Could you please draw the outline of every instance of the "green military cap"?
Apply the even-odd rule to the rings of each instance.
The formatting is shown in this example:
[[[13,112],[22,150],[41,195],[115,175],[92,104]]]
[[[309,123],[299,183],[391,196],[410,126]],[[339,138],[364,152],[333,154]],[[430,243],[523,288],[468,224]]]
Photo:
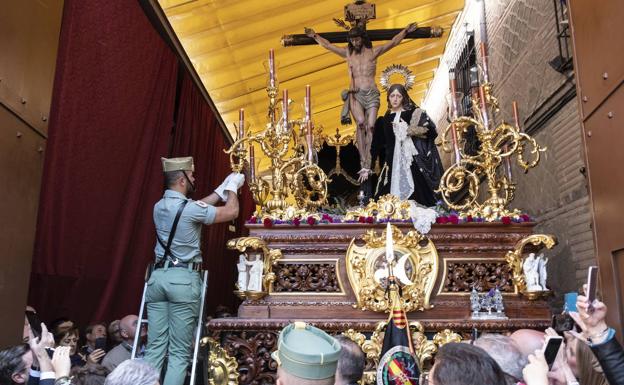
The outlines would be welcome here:
[[[163,167],[163,172],[180,171],[194,171],[194,165],[192,157],[179,157],[177,158],[161,158],[162,163]]]
[[[286,372],[300,378],[307,379],[324,379],[329,378],[335,375],[336,369],[341,347],[338,341],[323,331],[304,322],[294,322],[285,327],[280,333],[278,341],[278,349],[272,353],[272,357]]]

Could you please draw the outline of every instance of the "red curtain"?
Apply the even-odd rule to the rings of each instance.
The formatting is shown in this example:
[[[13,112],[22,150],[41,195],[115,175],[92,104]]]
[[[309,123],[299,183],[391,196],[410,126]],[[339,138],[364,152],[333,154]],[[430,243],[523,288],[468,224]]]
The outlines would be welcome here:
[[[171,147],[177,155],[195,155],[202,192],[209,192],[228,173],[227,159],[222,151],[226,144],[214,116],[186,75],[179,97],[179,121],[173,136],[178,67],[177,59],[151,25],[137,2],[102,0],[65,0],[46,154],[29,297],[29,303],[35,306],[45,320],[67,315],[83,326],[92,321],[109,320],[137,312],[146,264],[153,259],[154,235],[152,207],[162,194],[162,178],[160,156],[168,156]],[[218,293],[232,293],[234,260],[207,251],[204,257],[211,270],[212,286],[222,287]],[[204,239],[205,250],[224,250],[226,225],[208,227]],[[232,295],[223,294],[223,298],[213,298],[211,304],[233,304]]]
[[[196,188],[195,199],[199,199],[211,193],[225,178],[231,171],[228,156],[222,151],[229,146],[224,139],[213,113],[192,81],[190,76],[185,73],[179,97],[179,106],[173,144],[172,156],[193,156],[195,165]],[[249,218],[254,208],[249,190],[245,186],[240,197],[240,217],[235,223],[236,233],[229,232],[229,224],[223,224],[204,226],[202,234],[202,245],[204,266],[209,272],[209,283],[207,293],[207,314],[212,314],[217,305],[224,305],[232,311],[236,310],[235,298],[233,294],[236,272],[237,254],[232,251],[225,251],[226,240],[240,235],[245,218]]]

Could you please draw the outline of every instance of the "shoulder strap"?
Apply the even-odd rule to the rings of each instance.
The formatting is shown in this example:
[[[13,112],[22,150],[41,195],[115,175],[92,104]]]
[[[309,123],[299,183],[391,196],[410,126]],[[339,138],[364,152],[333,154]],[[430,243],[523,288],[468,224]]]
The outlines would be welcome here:
[[[185,207],[188,202],[189,201],[185,199],[179,207],[175,218],[171,228],[166,246],[156,232],[156,236],[159,243],[164,249],[163,260],[170,259],[171,252],[170,248],[175,235],[178,223],[182,213]]]

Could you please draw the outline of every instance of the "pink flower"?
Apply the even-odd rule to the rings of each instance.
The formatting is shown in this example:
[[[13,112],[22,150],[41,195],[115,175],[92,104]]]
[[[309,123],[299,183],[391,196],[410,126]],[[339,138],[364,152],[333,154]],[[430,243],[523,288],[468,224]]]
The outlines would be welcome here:
[[[263,226],[269,228],[273,226],[273,223],[271,219],[269,218],[265,218],[263,221]]]
[[[510,217],[508,216],[503,216],[501,219],[502,223],[507,225],[512,223],[510,222],[512,222]]]
[[[451,222],[453,224],[457,224],[459,223],[459,219],[457,215],[453,214],[448,217],[449,222]]]
[[[293,223],[297,228],[300,224],[301,223],[300,218],[297,217],[293,219]]]
[[[374,223],[374,218],[372,217],[367,217],[366,219],[366,223],[370,224]]]
[[[314,217],[310,216],[307,219],[307,221],[308,225],[312,226],[312,225],[316,224],[316,219]]]
[[[467,217],[466,215],[465,221],[468,222],[473,222],[473,218],[472,215],[468,215]]]
[[[530,216],[526,214],[521,214],[520,217],[521,218],[523,222],[530,222],[531,220]]]

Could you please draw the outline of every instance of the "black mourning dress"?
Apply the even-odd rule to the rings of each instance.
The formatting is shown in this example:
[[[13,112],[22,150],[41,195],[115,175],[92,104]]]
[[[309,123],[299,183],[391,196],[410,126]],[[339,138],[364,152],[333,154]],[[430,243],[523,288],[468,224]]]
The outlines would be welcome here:
[[[411,165],[411,170],[414,183],[414,190],[409,199],[414,200],[418,203],[429,207],[435,205],[437,198],[434,190],[438,188],[443,171],[440,157],[434,141],[437,136],[435,125],[424,111],[418,108],[401,111],[401,119],[410,124],[412,116],[415,112],[421,116],[417,125],[425,129],[421,136],[410,136],[418,153]],[[372,160],[380,159],[380,165],[384,165],[377,186],[375,198],[390,193],[395,137],[392,123],[395,118],[395,113],[389,111],[384,116],[377,118],[371,149]]]

